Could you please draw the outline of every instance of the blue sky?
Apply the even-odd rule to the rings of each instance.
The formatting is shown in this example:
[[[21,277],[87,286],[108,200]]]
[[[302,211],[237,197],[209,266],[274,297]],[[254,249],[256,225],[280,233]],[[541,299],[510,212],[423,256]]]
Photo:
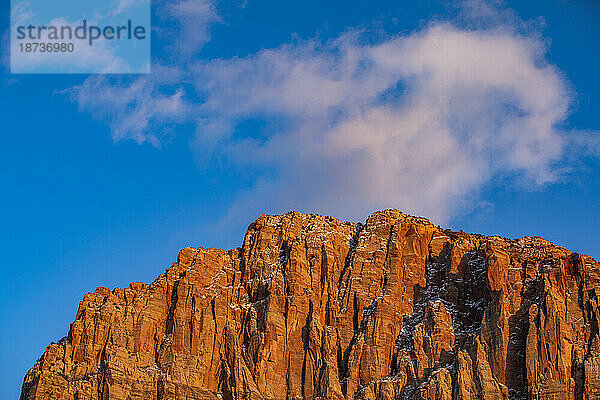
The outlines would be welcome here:
[[[9,75],[6,34],[2,42],[0,155],[1,215],[0,246],[2,265],[0,308],[0,398],[17,398],[24,374],[50,342],[66,335],[82,296],[98,286],[121,287],[132,281],[150,282],[174,260],[179,249],[188,246],[237,247],[241,242],[246,226],[260,214],[296,209],[329,214],[343,219],[362,220],[375,209],[392,207],[429,217],[436,223],[464,231],[515,237],[537,234],[575,251],[600,257],[598,197],[600,193],[600,76],[600,7],[592,1],[560,1],[485,3],[472,1],[450,5],[432,1],[330,2],[163,0],[153,3],[153,72],[149,75]],[[2,32],[7,32],[9,11],[3,2]]]

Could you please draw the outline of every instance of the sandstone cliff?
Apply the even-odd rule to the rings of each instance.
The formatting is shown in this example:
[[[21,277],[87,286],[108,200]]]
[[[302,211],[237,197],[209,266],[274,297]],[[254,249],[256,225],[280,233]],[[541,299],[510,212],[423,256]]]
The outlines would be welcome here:
[[[374,213],[364,224],[344,222],[328,217],[291,213],[281,216],[263,216],[250,226],[240,249],[228,250],[185,248],[173,264],[151,284],[133,283],[124,289],[99,288],[84,297],[67,337],[50,345],[24,378],[21,399],[391,399],[600,399],[600,349],[598,327],[599,264],[590,257],[572,253],[536,236],[513,240],[443,230],[426,220],[391,210]]]

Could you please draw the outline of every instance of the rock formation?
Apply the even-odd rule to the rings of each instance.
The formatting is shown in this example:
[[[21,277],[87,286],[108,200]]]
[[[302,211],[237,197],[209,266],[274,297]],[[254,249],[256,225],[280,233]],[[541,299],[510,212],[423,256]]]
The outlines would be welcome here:
[[[136,399],[428,399],[432,400],[519,399],[600,399],[600,341],[598,331],[599,264],[590,257],[573,253],[536,236],[514,240],[442,230],[423,218],[412,217],[391,209],[371,215],[365,224],[344,222],[332,218],[292,212],[282,216],[262,216],[248,228],[241,248],[230,250],[184,248],[174,263],[151,284],[133,283],[124,289],[99,288],[83,297],[68,336],[50,345],[24,378],[21,399],[117,400]]]

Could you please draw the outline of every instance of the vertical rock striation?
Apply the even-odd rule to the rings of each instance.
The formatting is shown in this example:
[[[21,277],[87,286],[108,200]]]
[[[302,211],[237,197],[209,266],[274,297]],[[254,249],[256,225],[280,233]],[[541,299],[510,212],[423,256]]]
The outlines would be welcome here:
[[[393,209],[372,214],[364,225],[293,212],[280,216],[262,216],[249,227],[241,248],[230,250],[183,248],[174,264],[151,284],[133,283],[124,289],[99,288],[83,297],[68,336],[50,345],[24,378],[21,399],[107,400],[112,399],[426,399],[430,400],[519,399],[595,399],[600,397],[600,359],[598,329],[599,264],[589,257],[573,253],[535,236],[514,240],[442,230],[423,218],[411,217]]]

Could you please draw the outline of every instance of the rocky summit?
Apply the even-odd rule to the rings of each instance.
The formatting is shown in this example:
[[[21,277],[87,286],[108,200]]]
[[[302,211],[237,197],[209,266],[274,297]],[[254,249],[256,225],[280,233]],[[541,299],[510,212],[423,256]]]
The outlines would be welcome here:
[[[536,236],[514,240],[443,230],[423,218],[409,216],[393,209],[372,214],[364,224],[344,222],[328,217],[291,212],[281,216],[262,216],[249,227],[241,248],[230,250],[184,248],[173,264],[151,284],[133,283],[123,289],[99,288],[83,297],[68,336],[50,345],[24,378],[21,399],[116,399],[436,399],[440,400],[509,399],[600,399],[600,349],[598,321],[599,263],[588,256],[571,252]]]

